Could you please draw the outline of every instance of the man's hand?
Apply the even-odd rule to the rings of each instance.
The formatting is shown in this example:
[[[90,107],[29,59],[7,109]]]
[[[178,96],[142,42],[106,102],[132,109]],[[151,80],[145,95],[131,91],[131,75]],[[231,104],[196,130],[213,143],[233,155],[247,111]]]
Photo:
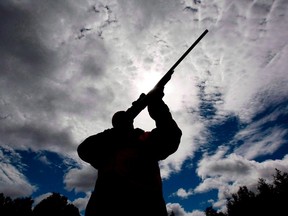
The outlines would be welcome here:
[[[162,99],[164,95],[164,87],[162,88],[155,88],[147,94],[150,96],[148,104],[148,110],[150,117],[156,121],[160,119],[163,119],[170,115],[169,109]]]
[[[147,96],[149,97],[149,103],[147,104],[151,103],[161,100],[162,100],[162,99],[164,96],[164,87],[156,87],[154,88],[149,92]]]
[[[142,93],[136,101],[132,102],[132,106],[126,111],[130,117],[132,119],[133,119],[148,105],[148,112],[150,110],[151,106],[154,107],[158,107],[160,108],[164,103],[162,99],[164,95],[164,87],[156,87],[150,91],[147,95],[143,93]],[[152,116],[150,115],[153,119],[153,113]]]
[[[146,95],[147,94],[142,93],[141,94],[137,100],[133,102],[132,103],[133,106],[137,106],[138,102],[139,104],[140,102]]]

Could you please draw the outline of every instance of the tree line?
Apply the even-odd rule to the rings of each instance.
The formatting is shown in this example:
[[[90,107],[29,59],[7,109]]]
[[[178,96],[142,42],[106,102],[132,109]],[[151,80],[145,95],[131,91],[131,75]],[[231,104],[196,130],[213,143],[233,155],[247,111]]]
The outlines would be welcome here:
[[[232,194],[227,200],[226,205],[226,211],[224,212],[215,210],[212,206],[206,208],[205,212],[206,216],[243,216],[274,215],[287,215],[288,213],[287,203],[288,197],[288,173],[283,173],[276,168],[276,173],[273,177],[273,181],[271,184],[267,183],[265,179],[260,178],[257,185],[257,191],[253,192],[245,186],[240,187],[237,193]]]
[[[10,197],[6,197],[3,193],[0,193],[0,215],[3,216],[60,216],[80,216],[79,209],[72,204],[68,202],[68,198],[58,193],[54,193],[37,204],[34,208],[32,207],[34,200],[30,197],[11,199]]]
[[[277,215],[287,214],[288,210],[287,206],[288,194],[288,173],[283,173],[276,168],[276,172],[273,176],[273,181],[270,185],[265,179],[260,178],[257,185],[257,191],[253,192],[245,186],[240,187],[238,191],[227,198],[226,207],[226,212],[218,211],[211,206],[206,208],[205,213],[206,216],[240,216]],[[68,203],[68,199],[58,193],[53,193],[48,197],[44,199],[33,208],[34,200],[30,197],[11,199],[10,197],[6,197],[3,193],[0,193],[0,215],[3,216],[67,216],[80,216],[79,209],[72,204]],[[177,216],[172,211],[169,216]]]

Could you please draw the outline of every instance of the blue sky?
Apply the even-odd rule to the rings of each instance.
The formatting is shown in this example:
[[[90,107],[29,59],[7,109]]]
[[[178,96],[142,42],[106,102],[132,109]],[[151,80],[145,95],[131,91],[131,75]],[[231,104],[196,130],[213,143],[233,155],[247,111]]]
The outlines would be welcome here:
[[[228,195],[235,192],[244,185],[254,191],[259,177],[271,180],[276,168],[284,172],[288,172],[288,133],[287,129],[288,117],[288,71],[288,27],[288,2],[284,0],[129,0],[63,0],[21,1],[8,0],[0,2],[0,93],[0,191],[11,197],[32,196],[36,203],[54,191],[64,195],[83,212],[97,177],[97,171],[78,157],[76,150],[78,145],[87,137],[111,127],[111,117],[117,110],[126,110],[142,92],[147,93],[206,28],[209,32],[177,68],[172,79],[166,86],[164,100],[169,106],[173,116],[184,134],[178,151],[160,163],[165,198],[169,211],[173,210],[177,216],[203,216],[205,208],[211,205],[225,211],[225,201]],[[145,109],[135,120],[135,126],[151,131],[155,126]],[[145,208],[149,208],[149,203],[144,203]]]

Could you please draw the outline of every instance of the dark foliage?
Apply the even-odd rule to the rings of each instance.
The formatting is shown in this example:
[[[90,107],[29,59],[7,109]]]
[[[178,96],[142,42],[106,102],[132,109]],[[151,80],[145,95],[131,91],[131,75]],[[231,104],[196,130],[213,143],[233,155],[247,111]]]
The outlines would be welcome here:
[[[37,205],[35,207],[33,211],[33,216],[52,216],[50,215],[57,216],[80,216],[79,210],[73,205],[72,204],[68,204],[66,196],[62,196],[58,193],[53,193],[52,195],[47,198],[43,200]]]
[[[5,197],[3,193],[1,193],[0,196],[0,215],[6,216],[11,215],[20,216],[32,216],[32,208],[33,200],[30,198],[18,198],[13,200],[9,197]]]
[[[168,216],[175,216],[175,214],[172,210],[170,213],[168,211]]]
[[[5,197],[3,193],[0,193],[0,215],[3,216],[12,216],[10,215],[17,216],[55,216],[80,216],[79,209],[72,204],[69,204],[66,197],[61,195],[58,193],[54,193],[50,196],[43,200],[32,209],[32,205],[34,201],[30,198],[18,198],[13,200],[9,197]]]
[[[288,198],[288,174],[280,171],[276,169],[276,174],[273,176],[274,180],[272,184],[268,184],[264,179],[259,179],[258,186],[258,193],[254,193],[248,190],[246,186],[240,187],[237,193],[232,194],[231,198],[227,199],[227,212],[218,212],[211,207],[206,208],[205,212],[206,216],[239,216],[272,215],[282,215],[288,212],[286,205]]]
[[[206,208],[205,212],[206,216],[225,216],[225,214],[221,212],[218,213],[215,209],[214,210],[212,206],[211,206],[207,208]]]

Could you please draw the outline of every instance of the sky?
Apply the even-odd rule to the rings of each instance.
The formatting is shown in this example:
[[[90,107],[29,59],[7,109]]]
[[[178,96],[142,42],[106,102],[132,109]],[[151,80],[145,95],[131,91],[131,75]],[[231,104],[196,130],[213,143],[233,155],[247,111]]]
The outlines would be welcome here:
[[[208,28],[208,33],[175,70],[172,78],[165,88],[164,100],[183,133],[179,149],[165,160],[159,163],[163,180],[164,197],[169,212],[173,210],[176,216],[204,216],[203,210],[210,206],[224,211],[226,198],[244,184],[254,192],[259,178],[271,180],[276,168],[283,172],[288,172],[288,71],[288,27],[288,0],[113,0],[6,0],[0,2],[0,175],[0,192],[12,197],[32,196],[36,204],[54,191],[64,195],[83,212],[97,176],[97,171],[79,158],[76,151],[77,147],[85,138],[111,127],[111,117],[117,110],[126,110],[141,93],[147,93],[199,36]],[[145,109],[135,120],[135,126],[148,131],[156,127]],[[143,204],[143,209],[149,209],[149,201]]]

